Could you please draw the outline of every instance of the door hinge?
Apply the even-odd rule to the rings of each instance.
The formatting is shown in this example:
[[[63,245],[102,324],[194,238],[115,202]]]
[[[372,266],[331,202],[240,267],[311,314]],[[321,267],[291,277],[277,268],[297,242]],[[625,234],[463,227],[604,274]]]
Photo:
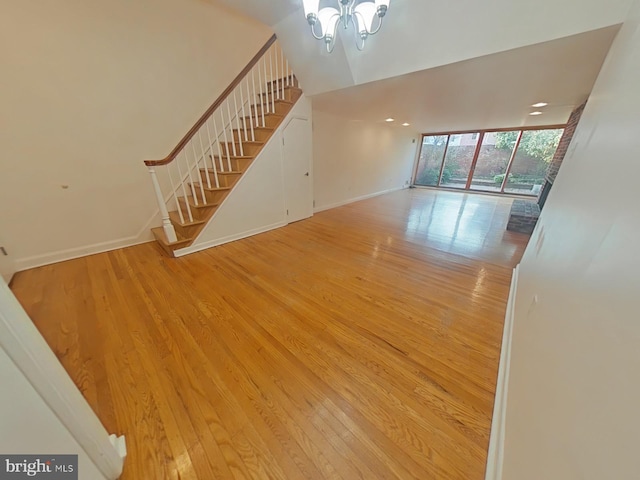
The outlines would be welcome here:
[[[315,204],[316,204],[315,200],[313,200],[313,206],[315,209]]]
[[[289,215],[289,211],[287,208],[286,213],[288,215]]]
[[[285,145],[285,139],[283,137],[282,141],[282,144]]]

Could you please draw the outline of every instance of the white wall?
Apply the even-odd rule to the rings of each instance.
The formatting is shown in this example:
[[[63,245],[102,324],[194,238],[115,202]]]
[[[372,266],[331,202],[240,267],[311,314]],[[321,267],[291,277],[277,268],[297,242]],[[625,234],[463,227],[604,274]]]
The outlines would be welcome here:
[[[191,246],[176,251],[175,255],[179,256],[232,241],[283,226],[288,223],[286,211],[284,182],[286,177],[284,170],[282,146],[282,133],[288,122],[293,117],[309,119],[308,125],[310,129],[312,116],[311,102],[303,95],[276,130],[249,169],[242,177],[224,202]]]
[[[316,211],[331,208],[381,193],[407,187],[410,182],[419,143],[418,136],[412,131],[400,126],[354,121],[322,112],[314,109],[313,141],[314,157],[314,194]]]
[[[18,2],[5,2],[0,17],[0,57],[2,61],[0,101],[2,105],[0,199],[0,228],[20,269],[150,239],[149,226],[158,208],[143,160],[164,157],[267,40],[271,29],[211,2],[199,0],[44,0],[26,0]]]
[[[636,2],[616,40],[602,70],[536,229],[522,261],[516,301],[508,395],[504,472],[504,480],[637,479],[640,471],[640,414],[640,318],[638,300],[640,289],[640,257],[637,246],[640,235],[640,210],[638,206],[638,180],[640,176],[638,129],[640,122],[640,2]]]

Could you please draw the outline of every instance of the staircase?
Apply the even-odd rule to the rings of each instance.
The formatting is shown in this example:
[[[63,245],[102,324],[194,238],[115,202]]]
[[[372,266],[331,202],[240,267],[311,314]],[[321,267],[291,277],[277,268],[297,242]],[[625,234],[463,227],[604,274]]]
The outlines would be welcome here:
[[[258,156],[263,148],[302,94],[295,76],[291,71],[274,34],[223,93],[195,124],[166,159],[144,161],[150,173],[162,220],[162,226],[151,230],[158,243],[168,255],[174,256],[174,251],[190,246],[211,219]]]

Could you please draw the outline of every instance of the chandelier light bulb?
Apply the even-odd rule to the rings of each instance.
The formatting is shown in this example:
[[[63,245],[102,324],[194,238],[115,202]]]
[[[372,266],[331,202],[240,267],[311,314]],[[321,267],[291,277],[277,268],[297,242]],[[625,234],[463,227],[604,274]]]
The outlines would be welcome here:
[[[317,21],[319,10],[319,6],[320,0],[303,0],[304,12],[305,16],[310,24],[313,25]]]

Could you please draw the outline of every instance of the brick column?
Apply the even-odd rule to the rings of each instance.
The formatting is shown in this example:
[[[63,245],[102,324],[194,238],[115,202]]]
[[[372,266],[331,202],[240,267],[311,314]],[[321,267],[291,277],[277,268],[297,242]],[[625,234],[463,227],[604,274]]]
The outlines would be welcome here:
[[[538,205],[542,208],[551,187],[554,182],[566,154],[582,114],[587,102],[585,101],[582,105],[576,108],[571,114],[554,156],[548,167],[545,177],[545,183],[538,198]]]

